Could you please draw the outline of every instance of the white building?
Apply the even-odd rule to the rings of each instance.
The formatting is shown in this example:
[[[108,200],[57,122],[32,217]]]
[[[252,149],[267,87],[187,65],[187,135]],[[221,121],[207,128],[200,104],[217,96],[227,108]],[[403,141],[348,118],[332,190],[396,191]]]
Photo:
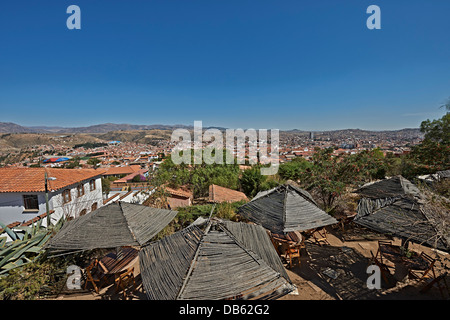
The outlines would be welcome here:
[[[95,210],[103,205],[101,178],[102,171],[93,169],[71,169],[49,168],[27,168],[9,167],[0,169],[0,222],[6,225],[29,225],[32,220],[43,219],[42,225],[46,227],[46,201],[45,174],[47,174],[48,203],[49,207],[51,222],[55,224],[63,215],[67,218],[75,218]]]

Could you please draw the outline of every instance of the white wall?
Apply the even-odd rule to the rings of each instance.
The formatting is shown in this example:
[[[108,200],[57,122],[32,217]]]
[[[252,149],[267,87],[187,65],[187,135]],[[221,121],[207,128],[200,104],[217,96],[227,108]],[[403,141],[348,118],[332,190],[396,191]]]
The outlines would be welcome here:
[[[71,202],[64,204],[63,202],[63,198],[62,194],[64,190],[60,190],[57,192],[52,194],[50,210],[55,210],[54,216],[58,220],[63,216],[77,218],[82,210],[85,209],[87,213],[91,212],[91,208],[93,203],[97,203],[97,208],[103,207],[103,200],[102,193],[101,178],[97,178],[95,181],[96,188],[94,191],[90,191],[90,186],[89,181],[84,181],[83,185],[85,193],[82,197],[78,197],[77,185],[71,186]]]
[[[46,212],[45,199],[45,192],[37,193],[18,193],[0,193],[0,221],[6,225],[17,221],[24,222],[34,218],[35,217]],[[26,212],[24,206],[23,195],[28,195],[33,194],[38,195],[39,211]]]
[[[46,212],[45,196],[45,192],[35,193],[13,193],[0,193],[0,221],[6,225],[18,221],[22,223]],[[64,205],[62,195],[64,189],[53,192],[49,192],[49,210],[55,210],[55,213],[51,215],[51,219],[52,223],[57,222],[63,215],[75,217],[74,218],[78,217],[81,210],[86,209],[87,213],[91,212],[91,206],[96,201],[98,209],[103,205],[102,194],[101,177],[95,180],[96,189],[90,192],[89,180],[83,182],[85,190],[85,194],[78,198],[77,188],[78,184],[76,184],[66,187],[71,189],[71,196],[72,200]],[[23,198],[24,194],[38,194],[39,211],[26,212],[24,207]],[[45,218],[42,225],[46,226],[46,220]]]
[[[150,191],[147,190],[138,192],[135,196],[134,194],[136,193],[133,193],[131,198],[126,201],[127,202],[141,204],[151,195],[156,191],[156,188],[155,188]]]

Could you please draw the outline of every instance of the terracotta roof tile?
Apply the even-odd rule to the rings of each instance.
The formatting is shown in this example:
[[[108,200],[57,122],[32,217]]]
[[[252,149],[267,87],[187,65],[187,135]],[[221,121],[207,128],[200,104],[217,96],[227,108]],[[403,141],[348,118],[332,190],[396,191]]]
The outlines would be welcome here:
[[[171,195],[179,196],[187,198],[189,198],[193,197],[193,196],[192,192],[189,191],[182,188],[174,189],[169,187],[165,187],[165,191]]]
[[[126,176],[120,179],[113,181],[116,183],[124,183],[128,182],[128,181],[133,179],[135,176],[139,175],[143,175],[149,170],[147,169],[141,169],[133,173],[129,174]]]
[[[104,169],[103,175],[118,175],[127,174],[125,175],[131,174],[137,172],[141,169],[140,165],[132,165],[130,166],[112,167]]]
[[[113,199],[120,195],[120,193],[117,193],[113,195],[107,199],[103,200],[103,204],[105,204],[109,202]]]
[[[131,190],[129,191],[125,194],[120,197],[119,200],[119,201],[123,199],[129,195],[134,191]]]
[[[209,201],[214,202],[234,202],[244,200],[248,200],[247,196],[242,192],[223,187],[216,185],[213,184],[209,186]]]
[[[102,172],[94,169],[72,169],[50,168],[19,168],[9,167],[7,168],[0,168],[0,193],[5,192],[45,192],[45,172],[47,172],[47,176],[50,177],[57,178],[54,180],[48,180],[48,190],[58,190],[63,188],[101,175]]]

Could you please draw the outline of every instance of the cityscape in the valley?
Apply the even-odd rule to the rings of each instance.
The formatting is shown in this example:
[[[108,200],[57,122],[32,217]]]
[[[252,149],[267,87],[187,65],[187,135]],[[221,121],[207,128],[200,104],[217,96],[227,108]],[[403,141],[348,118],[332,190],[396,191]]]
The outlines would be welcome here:
[[[102,168],[135,164],[141,165],[143,169],[151,168],[159,157],[169,155],[177,142],[171,140],[171,135],[174,128],[170,126],[154,125],[159,129],[107,131],[110,127],[106,126],[101,130],[105,132],[95,132],[95,126],[83,128],[83,133],[77,133],[77,129],[66,129],[57,134],[44,129],[25,128],[20,126],[2,126],[0,122],[0,165],[27,167],[39,165],[54,167],[64,167],[71,159],[80,158],[80,167],[93,168],[87,162],[89,158],[93,157],[101,161],[96,166]],[[412,148],[423,140],[423,134],[418,128],[412,129],[408,129],[385,131],[373,131],[357,129],[348,129],[329,131],[303,131],[299,130],[279,131],[279,162],[282,163],[299,157],[310,159],[316,148],[334,148],[334,154],[354,154],[364,150],[370,150],[378,148],[385,155],[389,153],[396,156],[407,154]],[[45,163],[44,159],[61,158],[62,161]],[[131,125],[115,125],[123,128],[134,127]],[[208,144],[204,142],[203,147]]]

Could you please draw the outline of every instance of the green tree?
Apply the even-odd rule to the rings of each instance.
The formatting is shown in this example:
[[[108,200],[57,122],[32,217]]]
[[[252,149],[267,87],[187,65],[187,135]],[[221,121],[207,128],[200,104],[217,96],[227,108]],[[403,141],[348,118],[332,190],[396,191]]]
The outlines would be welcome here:
[[[386,176],[390,176],[401,175],[402,173],[402,167],[403,157],[396,157],[392,152],[388,152],[385,157],[384,161],[386,170]]]
[[[336,199],[344,190],[345,186],[345,182],[341,181],[344,177],[338,175],[339,171],[337,157],[332,157],[332,149],[326,149],[322,151],[316,151],[313,157],[313,166],[310,174],[303,175],[305,181],[309,181],[310,185],[308,189],[313,188],[318,189],[323,205],[326,210],[331,210],[333,204]]]
[[[214,184],[237,190],[239,187],[239,176],[240,172],[238,164],[188,164],[182,163],[177,165],[172,160],[170,156],[168,156],[161,165],[152,178],[152,183],[157,186],[160,185],[167,184],[171,187],[176,188],[182,186],[189,186],[195,197],[203,197],[208,195],[210,185]]]
[[[144,177],[139,174],[135,176],[134,176],[132,180],[132,182],[138,183],[141,182],[145,181],[145,177]]]
[[[315,152],[312,158],[312,166],[308,167],[300,173],[300,184],[306,189],[316,193],[321,201],[325,210],[329,212],[334,210],[337,199],[346,192],[346,188],[355,188],[366,182],[384,178],[389,169],[392,173],[395,170],[400,171],[400,162],[396,159],[391,159],[387,161],[383,153],[380,149],[366,150],[353,154],[345,154],[338,156],[333,155],[333,148],[321,149],[316,148]]]
[[[424,142],[429,144],[430,142],[448,145],[450,144],[450,114],[448,111],[442,118],[438,119],[432,121],[428,119],[422,122],[420,128],[421,132],[425,133]]]
[[[106,178],[102,178],[101,181],[102,187],[102,191],[107,197],[110,191],[111,191],[110,182],[111,182],[110,180]]]
[[[73,158],[67,162],[65,163],[64,167],[70,169],[76,168],[80,167],[80,162],[79,164],[80,158],[78,157],[74,157],[76,158]]]
[[[261,174],[261,166],[255,166],[250,169],[244,170],[240,179],[240,184],[244,193],[249,197],[252,198],[260,191],[268,190],[278,185],[278,181],[269,179],[267,176]]]
[[[281,178],[285,180],[290,180],[297,181],[300,179],[303,172],[312,166],[311,162],[310,162],[303,158],[295,158],[294,160],[284,163],[280,164],[279,168],[278,173]]]
[[[421,123],[420,129],[424,134],[424,139],[421,144],[415,146],[409,156],[405,161],[407,164],[405,165],[403,174],[407,177],[426,173],[433,173],[440,170],[447,170],[450,166],[450,111],[450,99],[441,107],[445,107],[447,111],[440,119],[431,120],[427,119]]]
[[[350,184],[356,185],[374,180],[386,178],[385,177],[387,169],[387,164],[383,152],[378,148],[370,150],[364,150],[358,153],[346,156],[343,161],[342,170],[347,166],[345,171],[348,173],[346,182]]]
[[[90,158],[87,160],[87,164],[92,165],[94,167],[101,162],[98,158]]]

